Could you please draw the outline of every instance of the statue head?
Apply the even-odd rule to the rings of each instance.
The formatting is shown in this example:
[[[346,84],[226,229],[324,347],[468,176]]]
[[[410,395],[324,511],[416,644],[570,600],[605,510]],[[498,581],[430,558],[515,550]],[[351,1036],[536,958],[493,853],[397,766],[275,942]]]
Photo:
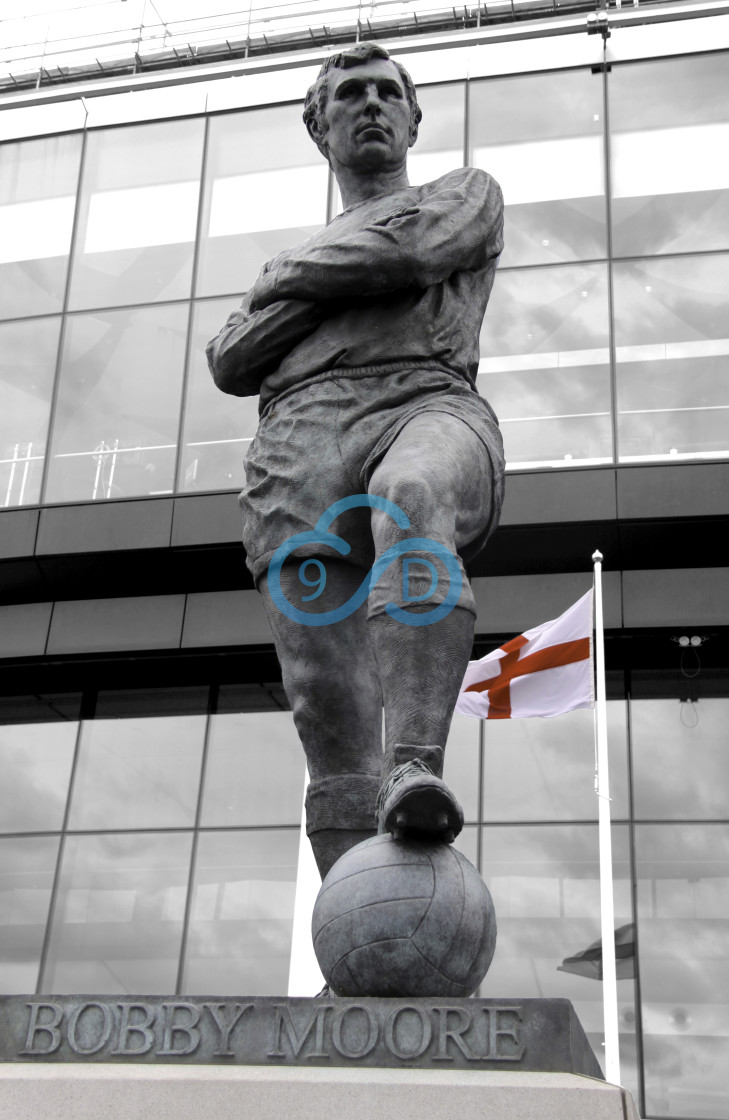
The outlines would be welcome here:
[[[376,67],[383,72],[389,68],[397,76],[395,80],[402,87],[409,110],[409,120],[407,136],[408,146],[413,146],[417,137],[419,124],[422,118],[422,112],[418,104],[416,91],[410,76],[402,65],[392,58],[385,48],[375,43],[365,42],[356,45],[348,50],[335,53],[326,59],[315,82],[309,89],[306,96],[303,117],[307,130],[324,157],[331,163],[327,133],[330,127],[327,111],[331,92],[332,79],[337,80],[343,71],[348,71],[358,67],[363,68],[374,62]]]

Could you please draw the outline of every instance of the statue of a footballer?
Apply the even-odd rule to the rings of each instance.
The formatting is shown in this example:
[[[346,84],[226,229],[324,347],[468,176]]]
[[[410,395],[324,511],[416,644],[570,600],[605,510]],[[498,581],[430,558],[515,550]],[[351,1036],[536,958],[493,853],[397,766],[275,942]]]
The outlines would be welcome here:
[[[421,113],[410,76],[377,44],[362,44],[328,59],[306,97],[304,120],[310,135],[335,172],[345,209],[324,230],[267,263],[253,287],[207,350],[217,387],[234,395],[260,394],[260,425],[245,460],[246,485],[241,497],[247,565],[265,602],[293,715],[308,760],[307,829],[322,878],[345,851],[380,830],[452,841],[463,825],[462,809],[442,778],[443,750],[473,641],[475,605],[464,567],[482,548],[498,522],[503,492],[503,449],[496,418],[475,387],[479,333],[502,247],[503,206],[499,185],[481,170],[461,168],[421,187],[408,185],[407,151],[416,141]],[[452,553],[462,576],[459,598],[443,618],[415,626],[392,616],[387,604],[402,604],[411,617],[429,612],[446,598],[450,581],[441,563],[414,548],[404,582],[403,563],[389,564],[354,614],[326,625],[304,625],[277,607],[269,581],[269,566],[278,548],[292,536],[312,529],[331,505],[354,495],[369,495],[394,503],[410,522],[406,532],[385,509],[363,504],[342,511],[333,528],[351,547],[345,556],[316,541],[298,546],[276,576],[287,601],[312,615],[331,611],[351,598],[381,555],[407,538],[429,538]]]

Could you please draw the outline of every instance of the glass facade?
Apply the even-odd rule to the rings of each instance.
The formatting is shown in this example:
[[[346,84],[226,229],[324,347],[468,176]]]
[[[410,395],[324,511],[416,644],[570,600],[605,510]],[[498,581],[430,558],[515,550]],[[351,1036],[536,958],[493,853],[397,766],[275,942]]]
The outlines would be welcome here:
[[[484,327],[478,385],[501,418],[509,468],[549,469],[599,464],[726,458],[729,454],[729,400],[726,387],[729,181],[723,156],[729,131],[729,89],[726,52],[613,65],[607,73],[588,67],[419,87],[424,118],[410,164],[412,182],[425,182],[464,162],[488,169],[503,185],[506,203],[504,252]],[[166,121],[103,128],[3,145],[0,165],[0,493],[5,506],[237,488],[242,480],[241,458],[256,426],[257,399],[227,399],[211,385],[203,350],[269,257],[314,233],[341,204],[327,167],[306,135],[296,103]]]
[[[38,990],[59,992],[166,993],[181,990],[198,993],[240,991],[269,995],[287,991],[305,764],[291,718],[265,689],[257,687],[105,692],[86,700],[95,707],[96,719],[61,718],[56,703],[38,723],[38,704],[18,705],[20,721],[0,725],[0,988],[7,993]],[[275,774],[277,796],[270,795]]]
[[[511,471],[729,459],[729,395],[727,388],[729,257],[729,56],[719,51],[686,56],[465,80],[418,82],[424,118],[409,164],[412,183],[426,182],[461,164],[486,168],[505,189],[505,247],[483,330],[478,385],[499,415]],[[257,426],[258,398],[227,397],[213,386],[203,350],[269,257],[318,231],[341,206],[335,182],[302,126],[300,105],[287,102],[0,144],[0,495],[4,507],[238,490],[243,457]],[[282,994],[288,989],[305,774],[301,748],[279,683],[33,695],[34,681],[25,696],[0,699],[0,992]],[[628,949],[617,973],[622,1079],[650,1120],[726,1120],[727,1002],[729,979],[729,849],[726,685],[627,670],[614,674],[608,711],[616,924]],[[498,951],[480,994],[570,998],[599,1057],[603,1045],[601,984],[568,961],[601,938],[592,712],[578,711],[556,720],[479,721],[454,717],[444,773],[463,803],[467,822],[457,846],[478,866],[493,894],[499,925]]]
[[[301,749],[279,686],[252,685],[186,689],[119,690],[84,694],[82,720],[77,696],[7,702],[0,738],[0,986],[4,992],[166,993],[275,995],[287,992],[305,775]],[[610,694],[626,693],[608,704],[612,808],[615,923],[629,954],[617,960],[622,1080],[651,1117],[725,1117],[726,1001],[729,961],[729,833],[723,796],[729,777],[724,738],[729,704],[715,680],[692,701],[678,698],[674,673],[653,673],[648,684],[611,672]],[[480,990],[483,996],[570,998],[598,1056],[602,1050],[602,991],[598,976],[568,961],[600,939],[600,891],[592,712],[580,711],[552,720],[480,721],[456,715],[448,741],[445,776],[462,798],[467,824],[456,844],[480,869],[494,897],[499,929],[495,960]]]

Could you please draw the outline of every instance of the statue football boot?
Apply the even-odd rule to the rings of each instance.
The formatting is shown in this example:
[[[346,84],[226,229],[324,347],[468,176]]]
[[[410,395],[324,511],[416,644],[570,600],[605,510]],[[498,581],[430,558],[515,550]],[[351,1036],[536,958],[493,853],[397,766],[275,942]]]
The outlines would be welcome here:
[[[445,843],[452,843],[463,827],[464,820],[463,811],[454,794],[438,774],[442,769],[443,749],[436,746],[421,747],[398,743],[386,757],[384,777],[377,799],[376,814],[378,833],[390,832],[396,840],[408,836],[439,840]]]

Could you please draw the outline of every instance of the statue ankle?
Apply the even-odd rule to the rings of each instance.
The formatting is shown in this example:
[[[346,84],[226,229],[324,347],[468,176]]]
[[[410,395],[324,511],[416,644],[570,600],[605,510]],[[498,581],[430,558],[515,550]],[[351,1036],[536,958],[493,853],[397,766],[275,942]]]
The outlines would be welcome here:
[[[392,770],[402,764],[416,759],[426,764],[436,777],[442,777],[444,756],[443,747],[436,745],[415,745],[398,743],[386,751],[383,768],[383,781]]]

